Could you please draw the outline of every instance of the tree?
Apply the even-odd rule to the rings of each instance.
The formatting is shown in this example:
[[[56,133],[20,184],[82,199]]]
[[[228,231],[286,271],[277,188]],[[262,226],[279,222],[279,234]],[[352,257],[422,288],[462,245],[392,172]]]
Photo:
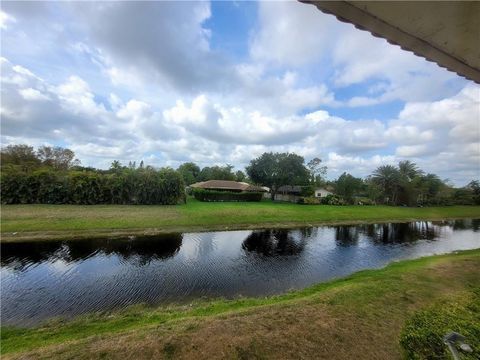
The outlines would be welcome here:
[[[238,182],[244,182],[246,180],[246,176],[245,173],[240,170],[238,170],[235,174],[236,179],[234,179]]]
[[[335,189],[336,194],[342,196],[348,203],[353,203],[353,196],[362,189],[363,184],[363,180],[361,178],[357,178],[345,172],[337,179]]]
[[[200,170],[199,166],[192,162],[188,162],[179,166],[177,170],[182,177],[186,185],[190,185],[198,181],[199,173],[200,175]]]
[[[434,174],[429,173],[424,176],[422,176],[423,183],[423,187],[421,189],[426,202],[429,203],[435,202],[435,199],[444,184],[438,176]]]
[[[480,181],[478,180],[473,180],[465,187],[470,190],[471,190],[473,194],[473,198],[474,202],[476,205],[480,205]]]
[[[224,166],[220,166],[204,167],[201,171],[198,177],[198,181],[219,180],[227,180],[234,181],[236,177],[232,170],[234,166],[227,164]]]
[[[33,147],[23,144],[17,145],[9,145],[1,149],[1,156],[2,166],[9,165],[13,165],[20,166],[24,172],[37,167],[42,163],[35,152]]]
[[[424,173],[418,168],[416,164],[408,160],[404,160],[406,161],[400,161],[398,165],[399,171],[402,176],[408,181],[409,181],[413,180],[416,176],[420,176]]]
[[[37,154],[43,165],[49,166],[55,169],[60,170],[66,170],[74,166],[80,165],[80,161],[77,159],[75,159],[75,154],[71,149],[63,148],[58,146],[54,147],[47,146],[43,146],[38,149]]]
[[[125,167],[121,165],[120,161],[116,160],[114,160],[111,164],[109,171],[117,174],[121,172]]]
[[[304,158],[294,153],[270,153],[263,154],[259,157],[250,161],[250,165],[246,169],[247,174],[252,181],[259,184],[270,187],[272,200],[280,187],[284,185],[307,185],[310,179],[310,173],[304,164]]]
[[[365,180],[366,189],[366,193],[369,199],[370,198],[376,204],[381,198],[383,196],[383,192],[381,187],[376,183],[372,180],[372,176],[368,176]]]
[[[327,166],[323,166],[321,165],[322,161],[319,157],[315,157],[307,163],[307,168],[308,168],[310,172],[311,180],[312,185],[320,186],[327,171]]]
[[[382,191],[385,202],[389,203],[396,204],[400,184],[401,176],[399,170],[395,166],[389,165],[384,165],[377,168],[373,173],[371,177],[372,181],[379,186]]]

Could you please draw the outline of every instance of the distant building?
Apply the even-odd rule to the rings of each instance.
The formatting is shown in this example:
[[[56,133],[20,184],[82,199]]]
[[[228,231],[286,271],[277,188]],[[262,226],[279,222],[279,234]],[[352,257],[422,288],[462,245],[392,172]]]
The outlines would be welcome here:
[[[296,203],[299,199],[302,191],[302,186],[288,185],[284,185],[279,187],[274,197],[275,202],[276,201],[284,201]]]
[[[333,195],[333,192],[326,190],[328,189],[322,188],[318,188],[314,190],[316,191],[315,192],[314,196],[320,198],[325,197],[329,195]]]
[[[278,188],[277,192],[274,200],[279,201],[285,201],[297,203],[301,196],[303,186],[291,185],[285,185]],[[314,196],[317,198],[322,198],[329,195],[331,195],[334,193],[324,188],[316,188],[314,191]]]
[[[190,185],[191,188],[196,188],[208,190],[226,191],[235,192],[268,192],[265,188],[249,184],[244,182],[240,182],[225,180],[211,180],[203,182],[198,182]]]

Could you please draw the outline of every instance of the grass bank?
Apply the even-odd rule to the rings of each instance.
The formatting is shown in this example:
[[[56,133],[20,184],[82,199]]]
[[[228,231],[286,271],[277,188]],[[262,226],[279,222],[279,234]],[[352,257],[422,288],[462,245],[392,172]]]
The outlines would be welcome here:
[[[184,306],[174,306],[155,308],[136,306],[120,312],[88,315],[69,322],[57,320],[38,328],[26,329],[2,328],[2,358],[63,359],[119,358],[124,359],[155,358],[205,359],[228,358],[235,359],[292,358],[339,359],[402,359],[403,352],[399,344],[400,336],[406,322],[420,310],[434,305],[456,303],[470,296],[472,289],[480,287],[480,250],[462,252],[394,263],[382,269],[363,271],[348,277],[279,296],[263,298],[247,298],[229,301],[224,300],[206,301]]]
[[[152,234],[161,232],[223,230],[282,227],[306,226],[328,224],[350,224],[370,222],[380,222],[420,220],[437,220],[459,218],[480,218],[480,206],[462,206],[415,208],[380,206],[333,206],[323,205],[313,206],[284,203],[273,203],[269,201],[254,203],[206,203],[190,199],[186,205],[168,206],[100,205],[83,206],[75,205],[3,205],[1,213],[1,229],[3,241],[13,241],[17,239],[31,239],[76,238],[98,236],[118,236],[134,234]]]

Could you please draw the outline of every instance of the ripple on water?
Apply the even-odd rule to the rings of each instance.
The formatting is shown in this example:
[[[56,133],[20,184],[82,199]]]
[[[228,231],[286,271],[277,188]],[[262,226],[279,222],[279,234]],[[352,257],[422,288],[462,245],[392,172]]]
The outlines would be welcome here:
[[[263,296],[301,288],[363,269],[381,267],[391,261],[480,247],[479,231],[480,219],[437,222],[417,222],[394,224],[375,224],[288,229],[172,234],[153,237],[134,237],[123,239],[90,239],[78,241],[62,241],[1,243],[1,302],[2,324],[29,326],[49,318],[59,316],[69,317],[92,311],[107,311],[138,303],[154,304],[173,301],[185,302],[201,297]]]

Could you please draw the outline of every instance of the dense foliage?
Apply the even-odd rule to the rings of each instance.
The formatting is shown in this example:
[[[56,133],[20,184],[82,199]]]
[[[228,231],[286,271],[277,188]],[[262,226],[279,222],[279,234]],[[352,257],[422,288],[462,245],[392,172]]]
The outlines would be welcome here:
[[[264,153],[259,157],[250,161],[250,163],[246,170],[249,177],[253,182],[269,187],[271,191],[272,200],[280,186],[287,185],[306,185],[310,182],[311,174],[304,164],[304,158],[294,153]]]
[[[473,181],[465,187],[460,189],[455,189],[446,182],[448,181],[442,181],[437,175],[425,172],[418,168],[416,164],[407,160],[399,162],[398,167],[390,165],[381,166],[374,171],[371,177],[367,178],[367,185],[374,187],[376,191],[376,200],[381,203],[395,205],[418,206],[447,205],[471,205],[480,204],[480,196],[476,195],[475,189],[479,181]],[[478,186],[478,194],[480,194],[480,186]]]
[[[200,172],[200,167],[194,163],[192,162],[188,162],[179,166],[177,170],[183,178],[185,185],[190,185],[198,181],[199,176]]]
[[[233,166],[228,164],[224,166],[217,166],[205,167],[201,169],[199,166],[192,162],[187,162],[179,166],[177,170],[181,175],[186,185],[190,185],[197,182],[212,180],[226,180],[243,182],[244,181],[248,181],[245,174],[240,170],[233,172]]]
[[[126,170],[119,173],[107,173],[87,171],[69,171],[61,172],[48,169],[42,169],[29,173],[18,171],[3,172],[1,180],[1,188],[2,204],[30,204],[34,203],[51,204],[176,204],[184,199],[184,187],[182,178],[176,171],[167,168],[158,170],[150,169],[144,169]]]
[[[241,192],[221,191],[217,191],[201,189],[193,189],[193,195],[196,199],[200,201],[211,202],[222,202],[226,201],[233,202],[257,202],[262,200],[263,193],[259,192]]]
[[[363,185],[363,180],[355,177],[351,175],[344,172],[338,179],[336,182],[335,189],[336,194],[344,198],[346,202],[351,204],[354,203],[354,196],[362,191]]]
[[[5,204],[31,204],[35,203],[48,204],[176,204],[185,199],[183,178],[174,169],[166,168],[157,170],[151,167],[144,167],[143,162],[139,168],[132,167],[124,167],[117,161],[113,163],[111,169],[107,171],[79,167],[73,152],[69,149],[41,147],[36,154],[31,147],[21,145],[8,147],[2,150],[1,201]]]
[[[303,157],[293,153],[265,153],[249,162],[245,173],[240,170],[235,171],[232,165],[201,167],[191,161],[181,164],[176,171],[168,168],[159,170],[144,165],[142,160],[138,167],[134,161],[125,166],[115,160],[108,171],[81,166],[73,151],[59,147],[42,146],[37,150],[27,145],[9,145],[1,150],[2,188],[2,203],[62,203],[85,204],[103,203],[122,204],[170,204],[184,200],[183,184],[188,185],[198,182],[212,180],[229,180],[247,182],[269,187],[272,200],[282,185],[301,186],[301,204],[360,205],[382,204],[404,206],[480,205],[480,181],[476,180],[461,188],[456,188],[436,175],[422,171],[416,164],[410,161],[401,161],[396,165],[381,165],[366,179],[358,178],[345,172],[335,181],[324,180],[327,169],[320,158],[315,157],[306,164]],[[320,186],[336,195],[318,201],[311,199]]]
[[[464,298],[454,301],[444,302],[428,309],[417,312],[407,323],[402,332],[400,342],[405,352],[406,358],[411,359],[423,359],[427,360],[440,359],[451,359],[450,355],[446,345],[443,342],[443,337],[447,334],[454,331],[466,337],[466,343],[472,348],[473,352],[469,353],[461,351],[462,355],[462,359],[480,359],[480,289],[477,288]]]

